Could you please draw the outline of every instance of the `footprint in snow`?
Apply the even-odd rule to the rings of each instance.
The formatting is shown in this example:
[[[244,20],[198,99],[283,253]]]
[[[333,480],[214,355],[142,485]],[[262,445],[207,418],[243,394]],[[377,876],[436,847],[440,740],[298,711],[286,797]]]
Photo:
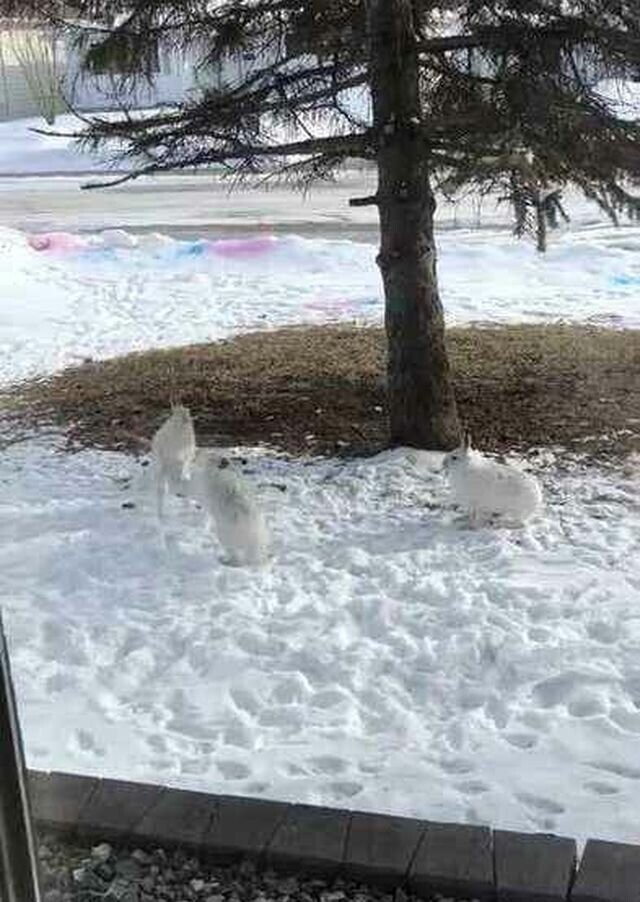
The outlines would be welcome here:
[[[251,774],[250,768],[242,762],[226,759],[220,759],[215,762],[218,769],[225,780],[234,780],[247,779]]]
[[[97,743],[92,733],[87,730],[79,729],[74,731],[69,743],[70,747],[72,751],[81,752],[92,757],[104,757],[105,751]]]
[[[476,768],[472,761],[462,758],[448,758],[440,760],[440,765],[441,769],[450,774],[461,774],[459,775],[470,773]]]
[[[622,764],[611,762],[596,762],[589,762],[590,767],[621,777],[628,779],[636,780],[640,779],[640,769]]]
[[[329,789],[336,799],[352,798],[362,791],[363,786],[361,784],[354,781],[336,781],[329,784]]]
[[[608,796],[618,794],[620,791],[619,787],[612,784],[601,781],[597,781],[587,781],[583,784],[584,788],[593,793],[600,796]]]
[[[480,780],[467,780],[456,785],[457,790],[464,795],[479,795],[489,791],[490,787]]]
[[[328,755],[322,755],[307,760],[309,764],[315,772],[319,774],[334,775],[344,773],[349,767],[349,762],[336,756]]]
[[[516,794],[516,798],[527,807],[544,814],[553,814],[558,815],[564,813],[565,809],[564,806],[552,800],[532,794],[526,793]]]
[[[515,733],[511,733],[505,734],[504,738],[508,743],[517,748],[524,750],[532,749],[538,744],[539,738],[534,734],[513,732]]]

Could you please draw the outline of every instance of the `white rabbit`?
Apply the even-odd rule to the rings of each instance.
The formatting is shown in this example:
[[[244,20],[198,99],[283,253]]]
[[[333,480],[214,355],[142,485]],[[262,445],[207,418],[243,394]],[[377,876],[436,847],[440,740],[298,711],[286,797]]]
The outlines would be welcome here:
[[[269,532],[264,516],[257,503],[250,485],[240,472],[235,470],[228,459],[215,453],[210,453],[201,462],[194,487],[208,514],[210,526],[215,525],[215,531],[228,556],[229,562],[237,565],[258,564],[265,563],[269,556]]]
[[[542,492],[538,480],[513,466],[490,460],[471,447],[471,438],[467,433],[461,446],[445,456],[443,468],[447,474],[455,501],[468,510],[472,524],[496,514],[512,521],[522,522],[540,509],[542,502]]]
[[[151,449],[154,461],[155,479],[158,513],[162,518],[164,499],[167,490],[180,491],[190,479],[192,466],[196,452],[196,442],[193,422],[189,409],[180,405],[174,405],[170,416],[155,433],[151,442]]]

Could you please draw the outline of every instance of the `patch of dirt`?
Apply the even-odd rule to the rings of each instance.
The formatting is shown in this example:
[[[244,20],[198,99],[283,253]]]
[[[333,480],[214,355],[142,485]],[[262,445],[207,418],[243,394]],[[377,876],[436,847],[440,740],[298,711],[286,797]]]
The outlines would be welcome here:
[[[171,398],[192,408],[200,444],[267,444],[293,454],[367,454],[387,446],[387,406],[385,394],[385,340],[381,329],[341,326],[288,328],[239,336],[229,341],[139,353],[67,369],[51,377],[19,384],[0,394],[4,417],[14,429],[66,428],[71,446],[144,451],[148,440],[167,414]],[[448,342],[460,415],[478,447],[492,452],[555,445],[601,457],[623,455],[640,448],[640,330],[619,331],[562,325],[544,326],[450,328]]]

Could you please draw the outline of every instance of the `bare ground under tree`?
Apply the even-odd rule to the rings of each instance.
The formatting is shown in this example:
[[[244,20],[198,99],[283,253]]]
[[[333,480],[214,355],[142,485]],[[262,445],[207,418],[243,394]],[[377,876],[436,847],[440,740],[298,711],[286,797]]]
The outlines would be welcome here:
[[[71,447],[93,446],[106,449],[145,450],[134,437],[149,438],[166,415],[172,394],[193,410],[200,444],[266,444],[293,454],[362,454],[374,452],[386,446],[387,418],[384,384],[385,344],[382,329],[341,326],[289,328],[243,335],[227,341],[133,354],[67,369],[49,378],[22,383],[3,392],[1,400],[10,435],[50,426],[67,429]],[[518,325],[509,327],[474,327],[449,329],[448,342],[461,417],[479,447],[492,452],[555,445],[603,458],[640,450],[640,330],[617,331],[583,327]]]

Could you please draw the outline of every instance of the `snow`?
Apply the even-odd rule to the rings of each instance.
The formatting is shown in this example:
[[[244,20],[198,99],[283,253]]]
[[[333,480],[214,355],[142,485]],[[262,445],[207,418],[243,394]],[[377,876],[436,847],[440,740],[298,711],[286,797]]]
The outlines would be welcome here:
[[[56,117],[55,125],[49,126],[42,118],[38,117],[0,122],[0,175],[35,175],[39,174],[93,172],[101,171],[109,168],[106,156],[93,154],[86,150],[80,150],[75,140],[62,136],[39,134],[35,130],[53,130],[63,133],[71,133],[84,128],[82,120],[71,114]]]
[[[598,93],[616,115],[629,120],[637,120],[640,115],[640,80],[632,81],[623,81],[615,79],[603,79],[596,87]]]
[[[0,265],[3,306],[0,315],[0,379],[9,380],[53,371],[88,357],[101,358],[140,349],[219,339],[243,331],[299,323],[348,322],[379,323],[383,320],[381,286],[372,243],[288,235],[274,237],[265,232],[250,240],[253,253],[238,253],[225,241],[177,241],[168,236],[112,230],[92,235],[57,234],[50,249],[33,250],[25,233],[0,228]],[[441,232],[439,245],[442,294],[448,322],[548,322],[562,319],[621,327],[640,326],[640,227],[597,226],[565,233],[543,258],[528,243],[517,241],[503,231],[461,229]],[[41,234],[36,243],[47,243]]]
[[[247,471],[266,510],[275,538],[276,559],[264,569],[225,567],[197,509],[186,499],[173,499],[162,531],[157,525],[149,469],[118,453],[57,454],[45,438],[9,448],[0,462],[0,574],[30,765],[203,789],[494,825],[637,841],[640,797],[640,548],[639,475],[586,469],[574,461],[563,474],[552,454],[531,455],[548,499],[545,513],[523,529],[470,528],[449,506],[437,455],[400,450],[356,462],[289,460],[258,449],[237,449],[248,456]]]
[[[275,536],[275,559],[263,569],[223,566],[220,549],[205,528],[203,514],[188,499],[172,499],[163,529],[156,520],[150,471],[126,455],[94,452],[63,453],[56,437],[42,436],[6,447],[0,460],[0,586],[30,766],[227,792],[522,829],[637,841],[640,799],[640,463],[630,460],[627,469],[587,467],[557,450],[530,451],[528,463],[542,481],[547,505],[524,529],[470,528],[450,505],[439,456],[401,450],[360,461],[289,459],[264,449],[240,449]],[[0,379],[4,382],[50,372],[88,356],[102,358],[132,350],[214,339],[286,323],[339,321],[382,322],[382,301],[373,243],[247,230],[248,246],[236,229],[233,245],[210,236],[197,240],[129,231],[65,233],[47,241],[4,227],[0,231]],[[498,229],[441,232],[439,248],[442,291],[448,321],[547,322],[560,318],[636,329],[640,323],[640,228],[597,225],[562,233],[544,258]]]

